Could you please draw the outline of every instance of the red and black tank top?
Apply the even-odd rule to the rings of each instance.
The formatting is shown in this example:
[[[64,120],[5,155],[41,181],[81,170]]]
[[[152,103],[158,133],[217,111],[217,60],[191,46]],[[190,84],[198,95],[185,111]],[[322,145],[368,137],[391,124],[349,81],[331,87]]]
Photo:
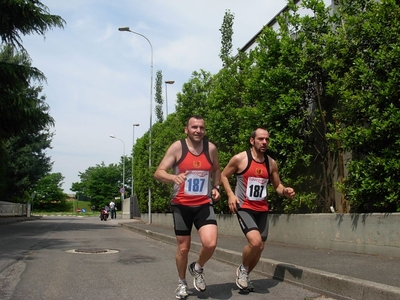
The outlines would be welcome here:
[[[212,163],[209,154],[208,140],[203,140],[203,151],[198,155],[193,154],[189,150],[185,139],[180,140],[182,147],[182,156],[173,166],[173,174],[177,175],[188,171],[187,178],[185,182],[179,185],[175,184],[172,198],[171,205],[176,205],[197,206],[205,204],[212,203],[211,194],[211,173],[213,164]]]

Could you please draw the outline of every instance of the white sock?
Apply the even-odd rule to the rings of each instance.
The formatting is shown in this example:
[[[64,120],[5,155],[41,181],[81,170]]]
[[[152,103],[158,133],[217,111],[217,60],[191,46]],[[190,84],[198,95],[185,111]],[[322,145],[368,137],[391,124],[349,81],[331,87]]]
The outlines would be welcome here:
[[[181,283],[187,285],[187,283],[186,279],[179,279],[178,282],[179,285]]]
[[[203,272],[203,268],[196,262],[195,266],[194,267],[195,271],[200,273]]]

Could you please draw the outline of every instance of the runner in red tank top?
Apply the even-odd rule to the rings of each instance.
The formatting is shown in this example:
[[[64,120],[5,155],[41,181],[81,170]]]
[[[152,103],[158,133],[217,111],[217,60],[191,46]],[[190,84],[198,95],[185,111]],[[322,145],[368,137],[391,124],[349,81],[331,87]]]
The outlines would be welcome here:
[[[177,248],[176,261],[179,279],[175,294],[176,298],[183,299],[187,297],[186,267],[188,263],[188,255],[191,243],[191,233],[193,224],[198,231],[202,245],[197,262],[192,263],[187,267],[193,278],[194,287],[199,291],[204,291],[206,287],[203,272],[203,267],[213,254],[217,244],[217,224],[212,204],[220,199],[219,185],[220,181],[220,168],[217,150],[214,144],[204,139],[205,133],[205,123],[203,118],[199,116],[192,116],[188,120],[185,130],[187,138],[173,143],[168,149],[154,175],[157,180],[174,184],[174,191],[171,203],[174,221],[174,228],[177,241]],[[173,173],[167,173],[172,168]]]
[[[228,202],[229,208],[232,213],[236,214],[241,228],[247,239],[248,243],[244,248],[242,255],[242,264],[237,268],[236,275],[236,284],[242,290],[252,291],[253,288],[248,276],[257,264],[259,260],[268,236],[268,222],[267,215],[268,211],[267,200],[267,183],[271,181],[275,190],[279,195],[292,199],[296,193],[292,187],[285,187],[280,180],[276,161],[267,155],[266,152],[269,142],[269,134],[267,130],[263,128],[258,128],[252,132],[250,139],[251,148],[232,157],[228,164],[222,172],[221,177],[221,181],[228,196]],[[234,194],[229,183],[229,178],[235,173],[237,180]]]

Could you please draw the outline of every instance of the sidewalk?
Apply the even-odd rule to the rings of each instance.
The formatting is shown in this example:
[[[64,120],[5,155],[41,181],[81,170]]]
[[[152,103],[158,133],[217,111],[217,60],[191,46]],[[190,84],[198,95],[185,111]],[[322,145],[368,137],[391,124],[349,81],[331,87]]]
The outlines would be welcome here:
[[[262,273],[268,277],[300,285],[311,290],[318,291],[327,296],[337,299],[357,299],[364,300],[371,299],[400,300],[400,258],[396,258],[361,254],[315,248],[310,248],[287,244],[267,242],[260,261],[254,271]],[[241,253],[246,243],[246,239],[219,235],[217,248],[212,258],[237,266],[241,263]],[[138,219],[118,221],[122,227],[158,240],[176,245],[173,227],[165,227],[144,223]],[[200,248],[200,242],[197,234],[192,234],[192,251],[199,253]]]

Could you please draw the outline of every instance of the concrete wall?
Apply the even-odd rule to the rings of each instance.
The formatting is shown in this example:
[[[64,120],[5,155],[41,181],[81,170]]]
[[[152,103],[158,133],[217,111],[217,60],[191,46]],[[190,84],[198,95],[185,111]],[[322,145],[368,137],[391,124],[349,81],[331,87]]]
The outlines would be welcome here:
[[[23,216],[30,216],[30,204],[13,203],[11,202],[0,201],[0,216],[4,217]]]
[[[268,241],[285,243],[310,247],[316,247],[334,250],[354,252],[358,253],[400,257],[400,213],[384,214],[375,213],[373,214],[296,214],[292,215],[278,214],[271,214],[269,217],[269,234]],[[238,224],[236,216],[225,214],[217,215],[217,219],[219,230],[219,234],[231,236],[243,236]],[[172,214],[152,214],[152,224],[173,228]],[[141,218],[146,224],[148,221],[148,214],[141,214]]]
[[[132,196],[132,197],[124,199],[122,205],[122,218],[125,219],[129,219],[136,218],[140,217],[140,212],[137,199],[136,196]]]

